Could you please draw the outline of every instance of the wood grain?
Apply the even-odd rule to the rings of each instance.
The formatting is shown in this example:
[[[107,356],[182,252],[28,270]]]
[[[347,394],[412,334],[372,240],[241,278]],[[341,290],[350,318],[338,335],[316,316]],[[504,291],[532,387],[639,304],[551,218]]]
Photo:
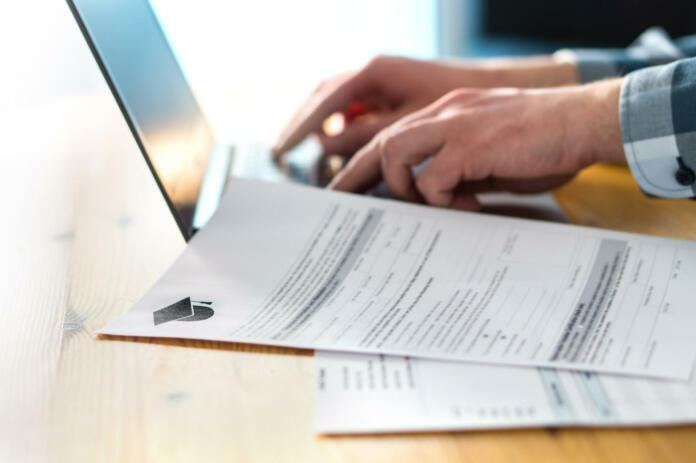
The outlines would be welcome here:
[[[377,461],[618,461],[693,461],[696,456],[696,427],[625,429],[548,429],[339,437],[316,436],[312,429],[313,359],[309,351],[201,341],[95,338],[95,331],[128,309],[147,289],[185,246],[111,98],[104,91],[16,116],[3,156],[9,156],[17,167],[1,173],[1,193],[13,225],[2,229],[2,286],[5,297],[0,328],[0,461],[116,462],[129,461],[309,461],[332,462]],[[665,201],[643,198],[624,167],[596,166],[581,173],[575,180],[555,193],[573,223],[689,239],[696,239],[696,203],[689,201]]]

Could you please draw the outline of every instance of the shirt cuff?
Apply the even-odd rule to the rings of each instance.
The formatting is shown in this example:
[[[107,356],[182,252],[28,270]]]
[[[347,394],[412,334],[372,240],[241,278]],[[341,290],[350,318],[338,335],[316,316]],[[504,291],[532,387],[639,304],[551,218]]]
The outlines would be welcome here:
[[[585,83],[591,82],[607,78],[616,77],[620,74],[615,64],[617,57],[624,52],[619,50],[595,49],[562,49],[555,52],[552,56],[557,60],[563,62],[569,62],[575,65],[577,69],[580,82]]]
[[[560,60],[572,62],[577,67],[580,81],[586,83],[607,78],[622,76],[642,68],[668,63],[684,57],[683,53],[676,46],[664,30],[660,28],[650,28],[642,34],[626,49],[564,49],[557,51],[553,56]]]
[[[620,114],[623,143],[629,167],[641,190],[647,195],[666,198],[682,198],[695,197],[693,166],[684,163],[688,161],[680,154],[680,141],[675,133],[674,117],[673,106],[673,89],[675,74],[679,61],[671,64],[649,68],[631,73],[625,79],[622,85],[620,97]]]

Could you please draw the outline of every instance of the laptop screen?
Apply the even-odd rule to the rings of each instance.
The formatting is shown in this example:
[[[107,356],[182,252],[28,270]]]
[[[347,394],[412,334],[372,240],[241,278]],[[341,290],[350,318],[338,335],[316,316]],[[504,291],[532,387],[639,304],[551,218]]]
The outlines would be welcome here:
[[[67,0],[89,45],[168,204],[184,236],[188,241],[193,231],[192,222],[213,139],[212,132],[191,91],[150,5],[147,0]]]

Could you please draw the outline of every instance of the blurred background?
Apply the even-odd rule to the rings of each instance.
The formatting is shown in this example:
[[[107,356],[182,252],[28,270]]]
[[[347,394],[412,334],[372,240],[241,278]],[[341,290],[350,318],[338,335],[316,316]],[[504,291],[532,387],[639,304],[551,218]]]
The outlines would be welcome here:
[[[646,27],[659,24],[675,37],[696,32],[696,3],[692,0],[595,0],[569,1],[547,0],[301,0],[286,1],[152,0],[153,6],[204,109],[223,138],[233,138],[240,132],[259,132],[259,136],[272,136],[318,80],[344,70],[358,67],[375,54],[385,53],[427,58],[443,56],[488,56],[548,53],[565,46],[625,47]],[[7,109],[88,91],[108,91],[65,3],[59,0],[35,0],[4,5],[0,22],[0,40],[3,64],[0,80],[0,107]]]

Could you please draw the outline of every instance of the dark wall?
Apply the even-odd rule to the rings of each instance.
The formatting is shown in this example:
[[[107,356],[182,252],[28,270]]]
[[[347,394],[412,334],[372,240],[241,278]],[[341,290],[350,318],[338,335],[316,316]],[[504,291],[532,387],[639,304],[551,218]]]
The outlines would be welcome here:
[[[520,35],[529,37],[554,39],[591,45],[618,46],[625,46],[646,28],[657,25],[665,28],[673,37],[677,37],[696,33],[696,0],[663,0],[657,1],[631,0],[482,0],[483,33],[487,35]]]

